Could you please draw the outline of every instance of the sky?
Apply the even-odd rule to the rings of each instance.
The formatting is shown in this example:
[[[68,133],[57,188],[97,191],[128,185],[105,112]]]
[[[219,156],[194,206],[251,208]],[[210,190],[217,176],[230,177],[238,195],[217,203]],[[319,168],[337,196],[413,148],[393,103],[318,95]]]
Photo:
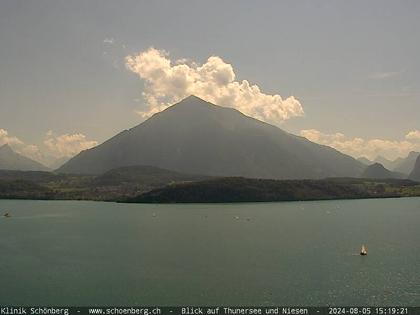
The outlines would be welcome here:
[[[0,144],[8,143],[19,152],[50,165],[104,141],[119,132],[139,124],[152,114],[190,94],[194,94],[219,105],[234,107],[248,115],[273,124],[287,131],[330,146],[355,157],[365,156],[373,160],[378,154],[393,159],[420,148],[420,42],[417,37],[420,32],[420,1],[310,1],[186,1],[92,0],[88,1],[38,0],[34,1],[4,0],[0,2]]]

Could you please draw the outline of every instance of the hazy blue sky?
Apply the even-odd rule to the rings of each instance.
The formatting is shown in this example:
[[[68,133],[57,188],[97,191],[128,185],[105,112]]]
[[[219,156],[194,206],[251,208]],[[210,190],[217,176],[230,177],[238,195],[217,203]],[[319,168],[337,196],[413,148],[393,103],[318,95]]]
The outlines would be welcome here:
[[[268,94],[280,94],[284,99],[292,95],[300,100],[305,116],[288,119],[279,126],[298,135],[303,130],[316,130],[323,134],[319,142],[334,141],[341,132],[351,144],[354,138],[387,140],[400,143],[408,132],[420,130],[420,1],[152,1],[56,1],[35,1],[1,0],[0,5],[0,128],[27,144],[34,144],[41,148],[49,129],[56,136],[67,134],[84,134],[87,140],[102,141],[122,130],[138,124],[143,119],[135,112],[145,107],[142,94],[144,83],[139,77],[125,67],[124,57],[145,51],[151,47],[169,52],[172,60],[187,58],[201,64],[214,54],[233,66],[237,80],[247,80]],[[413,133],[412,143],[418,140]]]

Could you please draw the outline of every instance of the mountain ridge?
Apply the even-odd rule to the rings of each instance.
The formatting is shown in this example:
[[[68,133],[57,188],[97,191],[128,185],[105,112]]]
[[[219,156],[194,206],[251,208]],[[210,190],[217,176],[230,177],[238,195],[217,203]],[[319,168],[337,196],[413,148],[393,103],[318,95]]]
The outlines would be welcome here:
[[[414,180],[420,182],[420,155],[419,155],[416,160],[415,166],[414,167],[412,171],[409,176],[409,179]]]
[[[59,168],[57,172],[72,173],[99,174],[118,167],[136,165],[149,165],[185,173],[215,176],[243,176],[253,178],[273,178],[280,179],[303,178],[319,178],[341,176],[359,176],[365,167],[353,158],[330,147],[316,144],[302,137],[291,134],[277,127],[245,115],[235,109],[212,104],[194,96],[191,96],[154,115],[142,123],[128,130],[123,131],[94,148],[82,152]]]
[[[405,177],[404,174],[393,172],[388,169],[383,165],[380,163],[376,162],[376,163],[370,165],[366,167],[365,171],[363,172],[361,176],[362,178],[381,179],[401,179]]]
[[[50,169],[40,163],[18,153],[13,150],[8,144],[3,144],[5,145],[0,146],[0,169],[7,170],[11,170],[34,171],[47,171]]]
[[[412,151],[396,165],[393,170],[394,171],[406,174],[408,176],[412,171],[415,165],[417,157],[420,156],[420,152]]]

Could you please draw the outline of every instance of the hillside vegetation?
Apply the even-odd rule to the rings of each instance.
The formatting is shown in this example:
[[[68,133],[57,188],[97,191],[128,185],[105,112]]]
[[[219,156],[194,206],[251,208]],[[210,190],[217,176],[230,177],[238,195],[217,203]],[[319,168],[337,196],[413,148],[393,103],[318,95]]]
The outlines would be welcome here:
[[[193,203],[256,202],[312,200],[345,199],[372,198],[380,198],[420,196],[420,184],[416,182],[405,180],[388,179],[384,180],[344,178],[317,180],[270,180],[239,178],[221,178],[192,183],[180,184],[167,186],[163,188],[150,191],[124,201],[143,203]]]
[[[20,171],[6,171],[0,170],[0,198],[4,199],[8,198],[12,199],[16,198],[23,199],[72,199],[95,200],[111,201],[137,195],[147,191],[171,184],[202,180],[210,178],[205,176],[184,174],[149,166],[132,166],[115,169],[98,176],[90,175],[59,174],[50,172]]]
[[[112,201],[150,203],[197,202],[234,202],[279,201],[341,199],[398,197],[409,196],[420,196],[420,183],[411,180],[385,179],[334,178],[319,180],[285,180],[253,179],[238,177],[231,177],[219,178],[196,175],[184,174],[149,166],[134,166],[115,169],[98,176],[86,175],[59,174],[46,172],[0,171],[0,199],[55,199]]]

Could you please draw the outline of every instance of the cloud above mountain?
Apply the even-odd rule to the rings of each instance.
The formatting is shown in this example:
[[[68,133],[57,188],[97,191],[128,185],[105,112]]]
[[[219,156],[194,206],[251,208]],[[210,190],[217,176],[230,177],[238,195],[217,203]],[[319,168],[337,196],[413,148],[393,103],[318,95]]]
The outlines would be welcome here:
[[[48,153],[57,158],[71,157],[77,154],[82,151],[93,147],[99,144],[98,142],[93,140],[88,140],[86,136],[80,133],[72,134],[55,135],[52,131],[47,132],[47,133],[43,143]]]
[[[86,136],[80,133],[56,135],[53,131],[48,131],[45,136],[42,145],[38,146],[33,144],[28,144],[14,136],[10,135],[8,131],[4,129],[0,129],[0,145],[9,144],[16,152],[42,163],[48,166],[52,164],[58,159],[69,158],[77,154],[83,150],[88,149],[98,144],[98,142],[93,140],[89,140]]]
[[[315,129],[309,129],[300,131],[300,135],[311,141],[321,144],[330,146],[342,152],[355,157],[361,157],[363,156],[373,160],[379,155],[380,155],[392,160],[398,157],[402,157],[407,156],[410,151],[420,151],[420,143],[415,141],[415,136],[420,135],[420,131],[412,131],[407,134],[403,140],[373,139],[365,139],[356,137],[354,138],[348,137],[341,133],[336,133],[328,134]]]
[[[420,131],[418,130],[413,130],[409,132],[405,137],[406,139],[414,141],[420,141]]]
[[[17,137],[13,136],[10,135],[7,130],[3,129],[0,128],[0,146],[5,145],[3,144],[16,145],[20,145],[24,143],[19,139]]]
[[[142,117],[146,118],[158,112],[190,95],[195,95],[207,101],[223,106],[231,106],[248,115],[264,121],[277,124],[293,117],[302,116],[304,112],[301,103],[293,95],[284,99],[278,94],[267,94],[262,92],[260,87],[245,80],[238,81],[232,65],[217,56],[211,56],[202,64],[184,59],[172,61],[168,52],[151,48],[136,55],[126,56],[126,67],[131,71],[139,75],[145,82],[143,95],[148,107],[145,111],[138,112]]]

